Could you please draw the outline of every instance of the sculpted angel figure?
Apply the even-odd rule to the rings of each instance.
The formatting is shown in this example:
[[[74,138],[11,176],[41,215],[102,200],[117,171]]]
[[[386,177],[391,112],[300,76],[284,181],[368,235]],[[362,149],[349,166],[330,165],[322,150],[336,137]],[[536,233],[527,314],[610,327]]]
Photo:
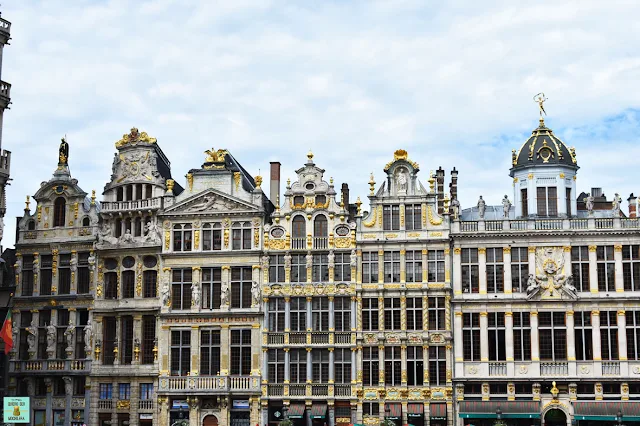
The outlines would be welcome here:
[[[286,252],[285,256],[284,257],[284,264],[285,268],[291,268],[292,257],[290,253],[291,252]]]
[[[407,180],[406,175],[404,169],[400,169],[397,176],[397,181],[398,191],[406,192],[407,190]]]
[[[192,294],[192,305],[196,307],[200,307],[200,297],[201,293],[200,288],[200,283],[194,281],[191,286]]]
[[[223,308],[229,305],[229,286],[228,282],[224,281],[221,284],[221,308]]]
[[[621,204],[622,200],[618,193],[615,193],[614,197],[612,201],[612,209],[614,217],[618,217],[620,216],[621,208]]]
[[[527,282],[527,286],[526,293],[530,294],[540,287],[536,279],[533,274],[529,274]]]
[[[591,216],[594,206],[594,204],[595,200],[592,194],[590,192],[585,199],[585,203],[587,210]]]
[[[67,349],[72,348],[73,348],[73,345],[75,326],[70,322],[67,327],[64,333],[66,339],[67,345]]]
[[[352,249],[350,256],[350,266],[352,267],[356,267],[357,265],[357,259],[356,250],[354,249]]]
[[[260,288],[258,282],[254,281],[253,280],[251,289],[252,299],[252,306],[258,306],[260,305],[260,301],[261,293]]]
[[[213,196],[205,196],[201,202],[193,205],[189,208],[189,211],[197,212],[201,211],[205,211],[213,207],[217,200],[217,198]]]
[[[504,219],[509,218],[509,212],[512,204],[511,203],[507,195],[505,195],[502,202],[503,206],[503,217],[506,218]]]
[[[480,196],[478,201],[477,204],[479,214],[479,218],[483,219],[485,215],[486,208],[486,204],[482,196]]]
[[[155,221],[148,221],[145,225],[145,240],[148,242],[159,243],[161,240],[161,231],[159,227]]]
[[[46,326],[46,330],[47,352],[55,352],[56,336],[56,327],[51,324],[50,324]]]
[[[89,318],[83,330],[84,332],[85,351],[90,352],[91,350],[92,338],[92,326],[91,319]]]
[[[166,278],[163,278],[163,284],[161,290],[161,296],[162,306],[167,306],[169,305],[170,295],[170,288],[169,281],[168,277],[164,277]]]

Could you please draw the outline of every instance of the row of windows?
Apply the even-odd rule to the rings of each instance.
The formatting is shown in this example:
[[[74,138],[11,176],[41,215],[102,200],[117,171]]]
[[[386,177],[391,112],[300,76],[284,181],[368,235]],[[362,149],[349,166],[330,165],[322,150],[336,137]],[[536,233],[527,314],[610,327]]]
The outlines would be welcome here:
[[[378,283],[380,267],[382,267],[383,279],[385,283],[397,283],[401,281],[401,270],[400,251],[385,251],[381,258],[378,252],[362,252],[362,283]],[[427,253],[427,282],[445,282],[445,259],[444,250],[429,250]],[[405,251],[405,282],[423,282],[424,278],[423,273],[423,266],[422,251]]]
[[[118,346],[118,355],[120,364],[129,365],[133,362],[135,340],[133,336],[134,321],[132,316],[121,316],[119,319],[115,317],[105,316],[103,320],[102,353],[102,361],[104,365],[113,365],[115,360],[114,348]],[[142,325],[140,345],[140,364],[152,364],[154,361],[154,354],[153,350],[156,345],[156,320],[154,315],[146,315],[142,317]],[[118,332],[118,324],[119,326],[119,335]]]
[[[556,187],[536,187],[536,212],[539,217],[558,217],[558,196]],[[528,199],[528,190],[524,187],[521,191],[521,204],[522,216],[529,216]],[[566,212],[568,216],[571,216],[571,188],[565,188],[565,198]]]
[[[230,334],[230,375],[249,375],[251,370],[251,329],[231,329]],[[221,342],[219,330],[200,330],[200,363],[199,370],[201,375],[220,375]],[[171,367],[171,375],[182,376],[189,375],[191,368],[191,330],[172,330],[170,343]]]
[[[312,255],[312,281],[317,282],[328,281],[329,277],[329,253],[316,253]],[[290,282],[306,282],[307,272],[307,266],[306,255],[302,254],[290,254]],[[334,253],[334,281],[351,281],[350,253]],[[285,266],[287,262],[286,255],[273,255],[269,257],[269,282],[285,282]]]
[[[136,279],[136,273],[132,269],[120,272],[104,272],[104,299],[116,299],[120,296],[122,298],[134,298]],[[145,298],[153,298],[157,297],[157,271],[153,270],[146,270],[142,272],[142,296]],[[118,277],[120,277],[121,290],[121,294],[118,295]]]
[[[212,251],[222,250],[223,242],[223,231],[221,223],[206,223],[202,229],[202,236],[201,247],[194,247],[194,230],[191,224],[175,224],[173,227],[173,251],[180,252],[186,252],[195,250]],[[252,249],[252,224],[249,222],[234,222],[231,226],[231,250],[245,250]]]
[[[49,330],[46,328],[52,324],[55,328],[55,336],[54,356],[58,359],[67,359],[66,349],[68,345],[65,333],[70,325],[70,312],[66,309],[57,309],[54,316],[52,310],[48,309],[41,309],[39,311],[37,324],[34,325],[38,328],[36,347],[36,359],[48,359],[47,348],[48,344],[47,339]],[[87,309],[77,309],[75,321],[72,325],[75,332],[74,342],[75,358],[81,358],[85,356],[84,327],[87,324],[89,315]],[[28,333],[26,328],[31,326],[33,315],[30,311],[21,311],[20,318],[19,342],[18,343],[20,359],[28,359],[28,346],[27,339]]]
[[[84,294],[89,293],[90,283],[90,268],[89,261],[90,253],[86,252],[82,252],[77,254],[77,264],[73,265],[71,253],[58,255],[57,267],[55,271],[57,276],[57,294],[63,295],[71,293],[72,277],[72,273],[75,268],[77,294]],[[24,255],[22,258],[22,277],[21,288],[23,296],[32,296],[34,292],[34,273],[38,274],[39,295],[51,295],[54,272],[53,265],[53,256],[49,254],[38,256],[37,263],[34,270],[34,262],[35,260],[33,255]]]
[[[383,230],[401,230],[401,207],[398,203],[393,205],[383,205]],[[422,206],[419,204],[408,204],[404,206],[405,219],[404,228],[406,230],[422,230]]]
[[[380,349],[376,347],[363,347],[362,357],[363,367],[363,386],[377,386],[380,380],[379,372],[384,366],[384,384],[389,385],[401,385],[401,348],[396,346],[384,347],[384,363],[380,359]],[[430,346],[428,350],[428,383],[432,385],[444,385],[446,381],[446,350],[444,346]],[[420,386],[424,384],[424,350],[422,346],[407,346],[406,351],[407,375],[407,382],[409,386]]]
[[[540,361],[558,361],[567,360],[567,334],[566,317],[564,312],[538,312],[538,336]],[[488,361],[506,361],[506,329],[504,312],[492,312],[487,315],[488,345]],[[593,360],[593,331],[590,311],[576,311],[574,315],[574,328],[576,361]],[[619,360],[617,311],[600,311],[600,330],[601,360]],[[513,312],[513,342],[514,360],[519,361],[531,361],[531,321],[529,312]],[[463,355],[465,361],[480,361],[481,340],[480,321],[480,313],[463,313]],[[627,359],[640,360],[640,311],[631,311],[626,313],[626,327]]]
[[[117,385],[118,394],[114,396],[114,385],[111,383],[99,383],[99,400],[109,400],[116,396],[120,400],[127,400],[131,399],[131,385],[128,383],[121,383]],[[153,383],[139,383],[139,393],[138,398],[141,400],[150,400],[154,399],[153,387]]]
[[[576,393],[580,399],[592,399],[595,395],[596,383],[581,382],[576,384]],[[470,396],[472,400],[475,395],[479,398],[482,396],[482,383],[464,383],[464,389],[465,399]],[[515,394],[526,397],[533,397],[533,383],[520,383],[516,382],[514,385]],[[603,395],[621,395],[621,383],[598,383],[602,388]],[[501,396],[508,394],[508,383],[489,383],[489,394]],[[640,384],[636,383],[628,383],[629,394],[640,394]],[[568,393],[569,387],[569,383],[563,382],[556,382],[556,386],[561,393]],[[553,385],[550,383],[542,383],[540,391],[544,394],[550,394]]]
[[[402,312],[400,304],[400,298],[392,298],[386,297],[383,302],[381,307],[378,298],[362,298],[362,326],[364,331],[393,330],[391,331],[401,330],[401,316]],[[429,330],[445,330],[445,320],[446,306],[444,297],[430,297],[428,300],[428,308],[427,310]],[[423,330],[423,299],[420,297],[406,297],[406,322],[407,330]],[[384,314],[384,324],[380,324],[379,320],[381,309]]]
[[[286,328],[293,332],[304,332],[308,329],[315,331],[329,331],[330,304],[333,303],[333,312],[334,330],[340,332],[346,332],[351,330],[351,299],[347,297],[337,297],[331,302],[325,297],[321,297],[313,298],[311,302],[307,302],[305,297],[292,297],[289,303],[289,322],[287,325],[285,311],[286,307],[284,298],[273,298],[269,300],[268,329],[273,332],[283,332]],[[312,322],[307,325],[307,318]],[[308,314],[310,308],[311,315],[309,317]]]
[[[330,378],[329,373],[330,358],[329,351],[325,349],[313,349],[310,353],[304,349],[292,349],[288,351],[289,361],[288,369],[290,383],[306,383],[307,379],[311,379],[315,382],[328,382]],[[347,383],[351,383],[352,377],[352,351],[349,349],[335,349],[333,362],[334,370],[334,382],[340,384]],[[285,352],[281,349],[270,349],[267,354],[268,366],[268,379],[270,383],[283,383],[285,379],[285,372],[287,368]],[[311,375],[309,378],[307,372],[307,365],[311,365]]]
[[[230,308],[250,308],[252,304],[251,290],[252,284],[252,267],[231,267],[230,296]],[[172,310],[179,310],[190,309],[192,305],[192,269],[172,269],[172,275],[171,292],[172,290],[171,304]],[[201,282],[202,288],[202,309],[220,309],[222,301],[222,281],[221,276],[222,272],[222,268],[202,268]]]

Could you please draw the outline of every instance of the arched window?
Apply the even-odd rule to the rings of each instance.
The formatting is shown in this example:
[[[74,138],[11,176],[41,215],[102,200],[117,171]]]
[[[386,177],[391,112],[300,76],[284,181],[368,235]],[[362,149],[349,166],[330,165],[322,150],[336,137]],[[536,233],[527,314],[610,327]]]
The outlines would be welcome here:
[[[292,224],[292,238],[306,238],[306,220],[302,215],[298,215],[293,218]]]
[[[315,218],[314,223],[314,236],[317,237],[327,237],[328,235],[328,227],[327,220],[326,216],[322,215],[319,215]]]
[[[190,224],[176,224],[173,228],[173,243],[174,251],[192,251],[192,229]]]
[[[54,221],[53,226],[56,227],[65,225],[66,201],[63,197],[57,197],[54,203]]]
[[[31,231],[36,229],[36,224],[34,220],[30,220],[27,225],[27,230]]]
[[[118,238],[122,236],[122,219],[118,218],[117,220],[116,218],[115,229],[115,237]]]
[[[134,236],[142,236],[142,219],[139,217],[138,216],[135,220],[134,232]]]
[[[82,226],[85,227],[91,226],[90,225],[90,221],[89,217],[84,217],[82,222]]]

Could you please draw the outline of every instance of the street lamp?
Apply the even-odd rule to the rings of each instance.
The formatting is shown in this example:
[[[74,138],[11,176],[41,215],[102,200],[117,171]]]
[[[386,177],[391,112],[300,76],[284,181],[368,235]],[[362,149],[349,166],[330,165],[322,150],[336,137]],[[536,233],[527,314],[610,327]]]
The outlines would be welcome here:
[[[390,416],[391,411],[389,406],[387,404],[385,407],[385,419],[388,419]]]
[[[283,414],[283,418],[285,421],[288,420],[288,414],[289,408],[287,406],[283,406],[283,410],[282,408]]]
[[[618,411],[616,417],[617,422],[618,426],[622,426],[623,413],[620,411]]]
[[[496,412],[497,420],[500,421],[502,417],[502,411],[499,405],[496,409]]]

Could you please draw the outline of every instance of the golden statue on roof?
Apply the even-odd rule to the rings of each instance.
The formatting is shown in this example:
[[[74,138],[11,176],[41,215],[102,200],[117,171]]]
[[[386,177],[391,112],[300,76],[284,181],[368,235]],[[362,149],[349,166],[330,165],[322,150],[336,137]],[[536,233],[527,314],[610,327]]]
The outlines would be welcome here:
[[[137,128],[133,127],[128,134],[124,134],[122,138],[115,144],[116,148],[122,147],[126,145],[135,145],[139,143],[155,144],[158,139],[150,137],[146,132],[140,132]]]
[[[546,100],[548,100],[545,95],[544,92],[540,92],[533,97],[534,102],[538,103],[539,107],[539,111],[541,120],[544,112],[544,115],[547,115],[543,105]]]
[[[204,152],[207,155],[205,159],[205,163],[217,163],[224,162],[226,156],[228,152],[224,149],[220,149],[216,150],[212,147],[211,149]]]

